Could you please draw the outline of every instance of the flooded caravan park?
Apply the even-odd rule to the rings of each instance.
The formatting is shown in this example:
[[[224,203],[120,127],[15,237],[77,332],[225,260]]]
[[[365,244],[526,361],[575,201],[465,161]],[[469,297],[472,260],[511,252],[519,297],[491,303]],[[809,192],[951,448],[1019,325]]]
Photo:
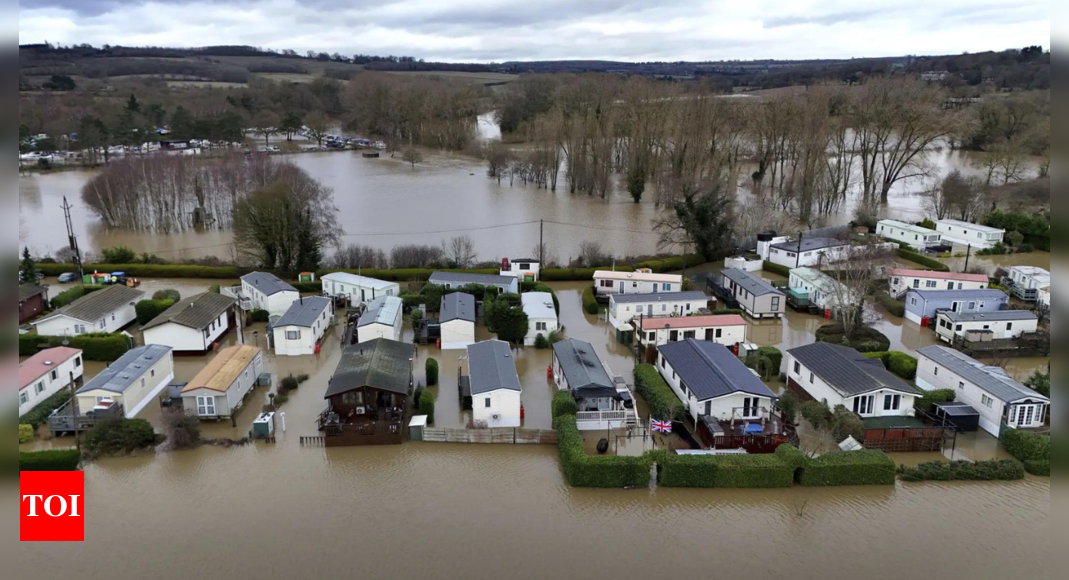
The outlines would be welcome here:
[[[287,431],[274,443],[227,449],[207,447],[191,451],[101,460],[86,466],[86,543],[75,548],[56,544],[21,544],[15,571],[21,576],[93,579],[149,574],[162,580],[202,577],[312,578],[322,576],[420,578],[602,578],[623,575],[656,561],[660,573],[687,577],[790,576],[848,579],[897,580],[903,577],[1049,578],[1050,482],[1034,478],[1007,484],[899,484],[893,488],[797,488],[785,490],[602,490],[569,488],[563,480],[555,446],[407,444],[395,447],[326,449],[300,446],[299,436],[314,434],[314,420],[325,404],[321,396],[340,354],[337,328],[319,357],[267,357],[267,369],[277,375],[306,372],[312,376],[285,404]],[[615,373],[629,376],[633,360],[604,322],[581,311],[581,283],[552,284],[561,301],[561,320],[569,336],[589,341]],[[527,348],[516,355],[529,427],[548,427],[551,390],[545,374],[550,352]],[[465,421],[457,400],[456,370],[461,353],[420,346],[417,378],[428,355],[442,361],[436,423],[459,426]],[[245,433],[266,391],[259,389],[237,419],[238,424],[204,424],[207,437],[239,437]],[[792,347],[819,318],[793,314],[781,323],[780,347]],[[960,441],[955,457],[988,458],[999,453],[994,439]],[[176,359],[177,380],[188,380],[206,362],[201,357]],[[931,454],[894,455],[895,461],[911,463],[935,459]],[[260,325],[247,328],[246,338],[265,346]],[[55,440],[34,447],[65,446],[71,441]],[[152,409],[145,418],[158,423],[160,410]],[[190,279],[179,286],[194,291],[198,283]]]

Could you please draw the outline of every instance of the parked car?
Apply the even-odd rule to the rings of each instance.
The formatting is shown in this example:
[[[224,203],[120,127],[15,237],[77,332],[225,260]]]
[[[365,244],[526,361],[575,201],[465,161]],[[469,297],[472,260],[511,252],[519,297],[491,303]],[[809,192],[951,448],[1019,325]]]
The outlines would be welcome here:
[[[78,278],[77,274],[68,272],[60,275],[57,281],[61,284],[71,284],[77,282]]]

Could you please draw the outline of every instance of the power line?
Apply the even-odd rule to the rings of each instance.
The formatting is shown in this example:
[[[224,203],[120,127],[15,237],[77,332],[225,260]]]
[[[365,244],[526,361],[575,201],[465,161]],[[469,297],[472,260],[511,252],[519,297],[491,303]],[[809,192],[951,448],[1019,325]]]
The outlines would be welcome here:
[[[480,227],[471,227],[456,229],[429,231],[405,232],[381,232],[371,233],[345,234],[341,237],[387,236],[406,235],[441,234],[448,233],[457,233],[488,230],[527,225],[537,224],[540,222],[536,220],[535,221],[519,222],[514,223]]]
[[[653,235],[656,233],[649,230],[636,230],[624,228],[607,227],[560,222],[550,220],[546,220],[546,223],[564,226],[605,231],[611,231],[631,233]]]

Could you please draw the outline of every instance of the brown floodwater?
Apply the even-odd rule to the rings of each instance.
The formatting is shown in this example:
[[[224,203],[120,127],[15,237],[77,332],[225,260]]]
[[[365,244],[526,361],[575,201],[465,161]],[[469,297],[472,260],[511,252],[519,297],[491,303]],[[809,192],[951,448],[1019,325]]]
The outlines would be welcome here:
[[[14,572],[18,577],[104,579],[151,576],[160,579],[256,577],[278,579],[336,576],[368,578],[594,578],[651,573],[703,578],[726,576],[893,580],[908,577],[985,578],[1050,578],[1050,480],[1032,478],[1009,484],[900,484],[894,487],[768,490],[593,490],[569,488],[563,480],[555,447],[416,444],[378,448],[301,448],[298,437],[315,434],[314,419],[324,407],[323,393],[340,355],[339,327],[317,357],[266,357],[266,369],[277,376],[306,373],[312,377],[283,405],[287,429],[276,443],[226,449],[210,447],[189,451],[100,460],[86,466],[85,544],[15,544],[11,525],[0,539],[16,555]],[[568,336],[589,341],[616,373],[629,377],[634,361],[605,323],[582,312],[580,294],[586,283],[555,284]],[[549,427],[548,351],[525,348],[516,355],[529,428]],[[458,427],[467,422],[457,402],[456,370],[460,354],[420,347],[416,379],[422,379],[423,360],[432,355],[442,363],[436,413],[438,425]],[[801,341],[820,318],[790,316],[776,331],[750,328],[753,341],[783,345]],[[236,428],[227,423],[203,424],[205,436],[239,438],[246,433],[268,389],[258,389],[239,414]],[[962,436],[952,454],[957,458],[983,459],[1004,456],[993,437]],[[207,357],[184,357],[176,360],[177,380],[188,380],[207,363]],[[264,346],[263,324],[246,329],[246,340]],[[894,455],[901,464],[937,459],[934,454]],[[0,494],[13,517],[17,496],[9,484]],[[22,446],[27,449],[70,446],[70,438]],[[150,405],[144,417],[158,425],[161,410]],[[86,371],[96,374],[104,365],[93,362]],[[195,292],[197,281],[185,281],[181,286]]]

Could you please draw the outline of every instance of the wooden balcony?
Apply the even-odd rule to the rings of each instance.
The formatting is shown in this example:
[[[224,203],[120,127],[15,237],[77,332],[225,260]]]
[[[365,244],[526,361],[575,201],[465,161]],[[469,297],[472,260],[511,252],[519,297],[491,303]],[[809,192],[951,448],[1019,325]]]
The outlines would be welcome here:
[[[85,413],[78,410],[76,421],[76,402],[72,399],[55,411],[49,418],[49,430],[54,434],[66,434],[87,430],[103,419],[117,417],[121,419],[124,415],[123,405],[115,404],[105,412],[93,412]]]
[[[364,446],[369,445],[398,445],[403,443],[405,437],[408,414],[400,410],[396,410],[376,412],[366,415],[341,416],[328,409],[321,414],[317,422],[319,430],[323,433],[326,447]]]

